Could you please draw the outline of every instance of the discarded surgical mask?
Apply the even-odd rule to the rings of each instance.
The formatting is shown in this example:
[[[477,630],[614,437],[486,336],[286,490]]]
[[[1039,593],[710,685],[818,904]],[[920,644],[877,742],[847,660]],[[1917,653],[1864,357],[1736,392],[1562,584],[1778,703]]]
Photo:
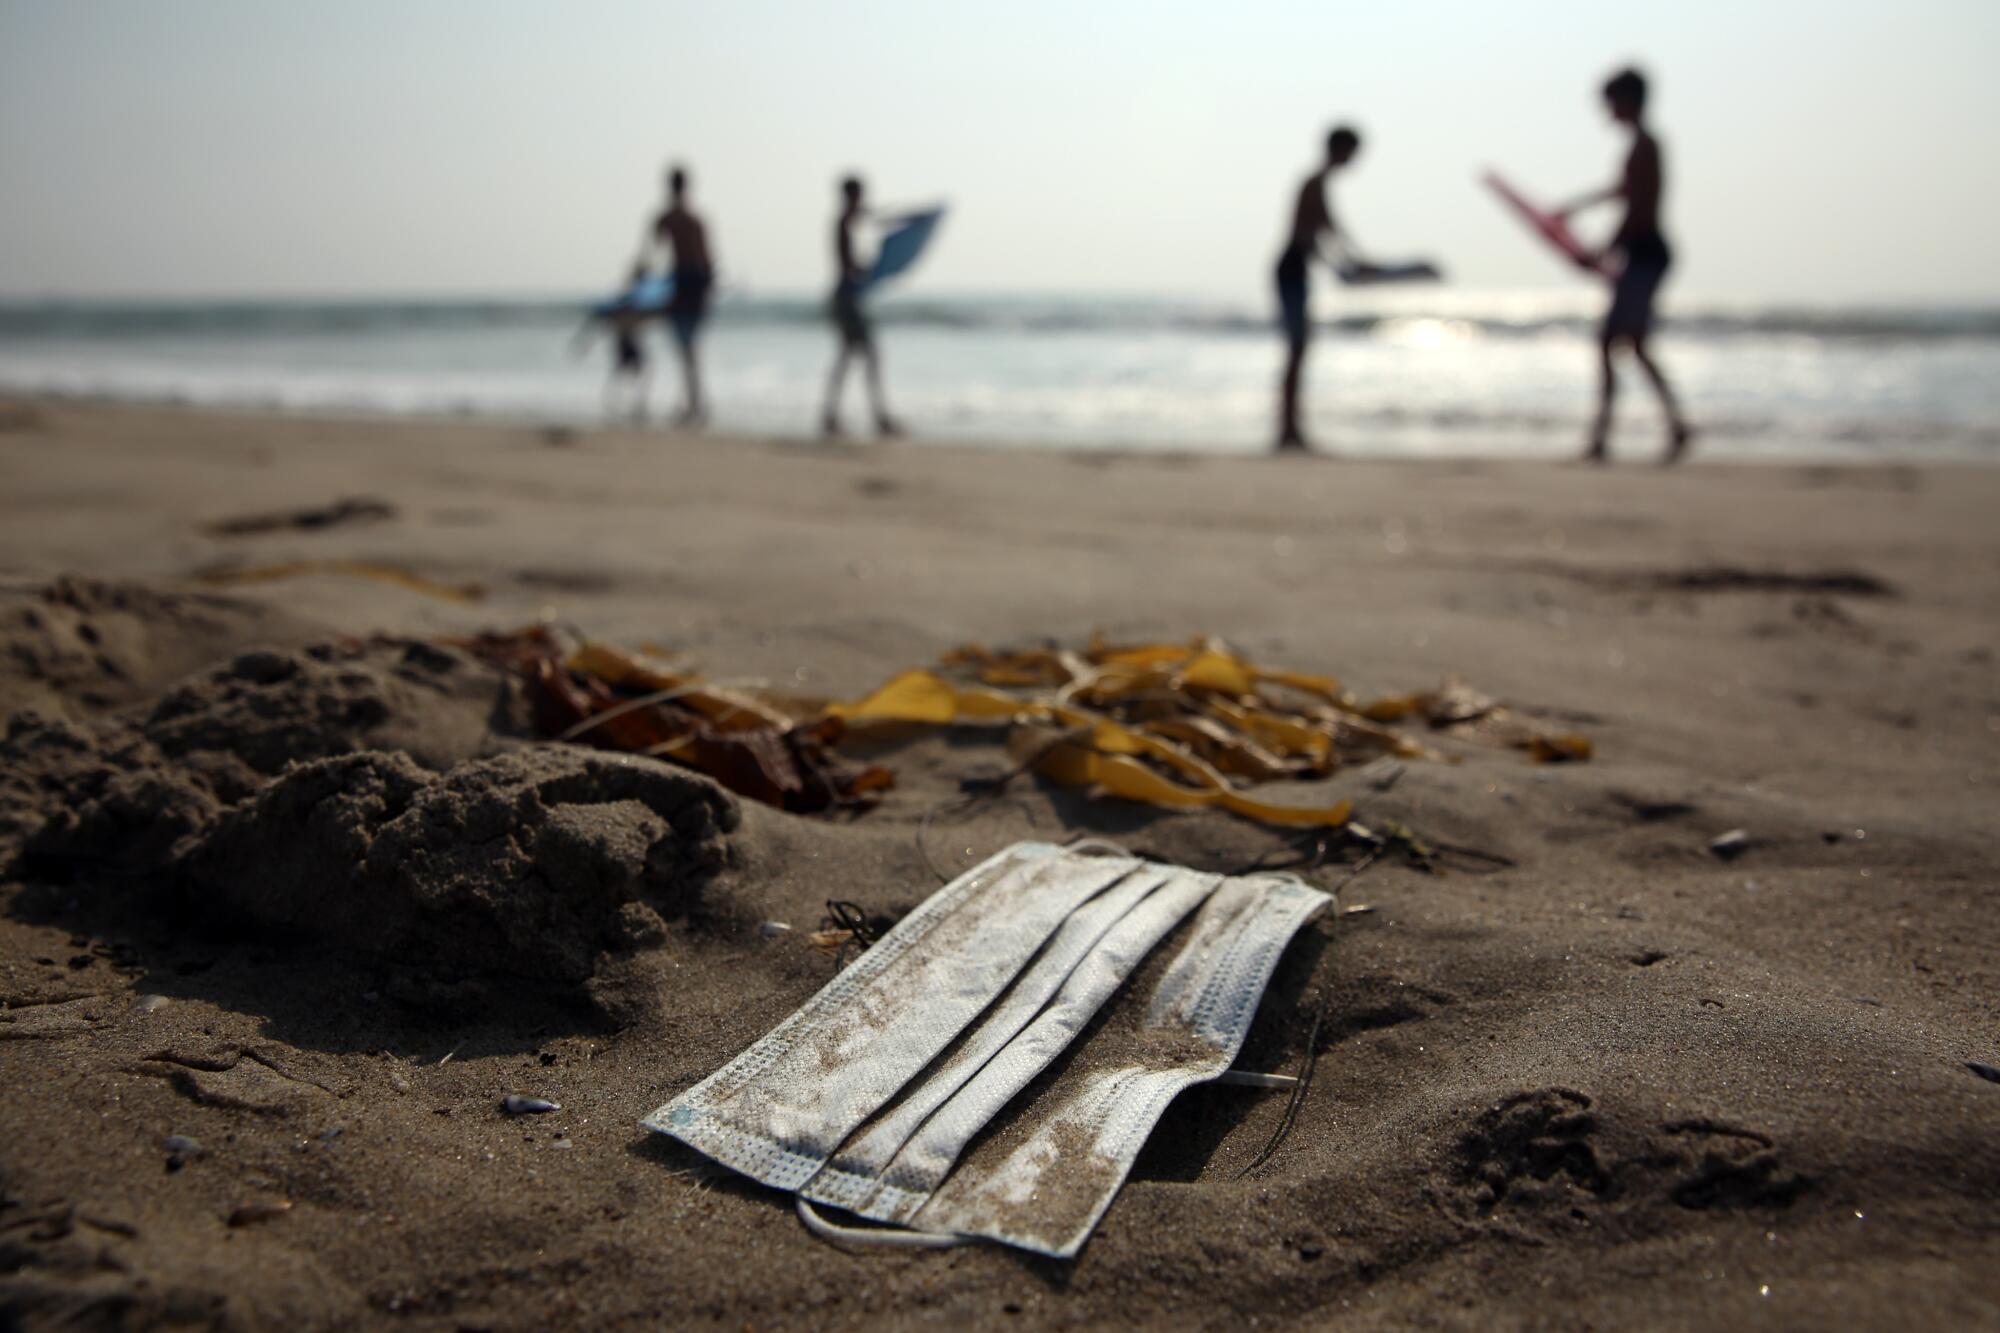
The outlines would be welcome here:
[[[1109,1015],[1050,1084],[953,1172],[910,1223],[920,1230],[986,1237],[1061,1258],[1076,1255],[1112,1201],[1148,1136],[1175,1096],[1189,1086],[1226,1075],[1240,1051],[1266,983],[1287,943],[1301,926],[1330,903],[1329,896],[1288,877],[1228,879],[1201,905],[1185,941],[1155,984]]]
[[[644,1123],[763,1183],[799,1194],[801,1217],[826,1232],[807,1200],[912,1229],[860,1233],[928,1245],[980,1236],[1062,1258],[1075,1255],[1113,1199],[1147,1135],[1179,1090],[1224,1074],[1236,1057],[1278,957],[1299,927],[1330,903],[1329,896],[1286,876],[1228,877],[1039,844],[1017,844],[940,889],[792,1016],[719,1072],[658,1110]],[[1060,1061],[1061,1070],[1016,1106],[1017,1097]],[[1109,1001],[1111,1009],[1079,1047],[1078,1040]]]

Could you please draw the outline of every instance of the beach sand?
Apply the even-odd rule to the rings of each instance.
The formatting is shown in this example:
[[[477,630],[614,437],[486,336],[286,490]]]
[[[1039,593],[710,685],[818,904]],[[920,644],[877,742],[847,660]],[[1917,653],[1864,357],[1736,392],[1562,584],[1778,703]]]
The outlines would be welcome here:
[[[1538,464],[1235,460],[706,439],[467,422],[357,422],[21,402],[0,411],[0,711],[12,716],[0,801],[1,1300],[29,1326],[789,1327],[890,1326],[1993,1326],[2000,1317],[2000,1089],[1965,1064],[2000,1065],[2000,930],[1992,905],[2000,734],[2000,470],[1944,466],[1652,466],[1653,441],[1609,471]],[[875,749],[899,784],[878,810],[830,821],[734,802],[700,780],[506,739],[499,676],[411,641],[520,625],[546,615],[608,640],[688,652],[712,676],[801,695],[852,696],[955,645],[1222,637],[1261,662],[1336,675],[1363,697],[1429,687],[1455,673],[1538,720],[1594,738],[1591,763],[1536,766],[1519,752],[1439,741],[1462,760],[1351,770],[1329,781],[1367,820],[1511,859],[1434,874],[1386,857],[1341,890],[1351,914],[1312,926],[1277,974],[1242,1065],[1295,1071],[1318,1000],[1331,998],[1312,1092],[1272,1160],[1239,1180],[1285,1112],[1283,1093],[1198,1088],[1175,1103],[1082,1257],[1065,1265],[981,1245],[934,1253],[844,1253],[807,1235],[783,1198],[715,1171],[637,1121],[736,1055],[833,975],[805,938],[833,897],[893,916],[1004,844],[1086,831],[1198,867],[1237,865],[1296,840],[1218,812],[1166,813],[1028,784],[917,841],[925,812],[1007,761],[991,739],[918,733]],[[200,572],[339,560],[378,562],[484,594],[466,602],[332,572],[217,588]],[[478,877],[460,930],[418,912],[412,864]],[[342,521],[229,534],[210,525],[346,500]],[[662,906],[635,914],[611,889],[646,875]],[[553,1099],[560,1112],[509,1119],[506,1093]],[[1749,847],[1725,860],[1709,844],[1740,828]]]

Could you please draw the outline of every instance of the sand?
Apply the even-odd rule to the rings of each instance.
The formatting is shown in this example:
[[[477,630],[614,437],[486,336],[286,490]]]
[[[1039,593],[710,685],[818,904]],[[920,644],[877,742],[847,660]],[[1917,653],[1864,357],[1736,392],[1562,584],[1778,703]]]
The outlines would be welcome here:
[[[2000,1064],[1993,809],[2000,778],[2000,471],[1952,466],[1414,464],[1100,456],[707,439],[462,422],[353,422],[25,402],[0,416],[0,861],[0,1302],[27,1326],[778,1327],[1173,1324],[1226,1326],[1991,1325],[2000,1320],[2000,1089],[1964,1063]],[[638,1128],[638,1118],[722,1065],[823,985],[836,963],[805,942],[832,897],[893,919],[938,884],[915,838],[925,811],[1007,761],[992,743],[920,734],[879,749],[900,784],[878,810],[832,821],[773,812],[665,767],[530,741],[492,669],[427,641],[546,615],[614,641],[688,651],[713,675],[805,694],[852,695],[957,643],[1222,635],[1262,661],[1337,674],[1363,695],[1429,687],[1454,671],[1534,719],[1594,737],[1593,762],[1538,767],[1514,750],[1448,743],[1463,762],[1352,769],[1330,782],[1366,819],[1512,859],[1437,875],[1385,858],[1342,891],[1375,911],[1310,927],[1279,968],[1242,1064],[1297,1069],[1314,1009],[1329,999],[1315,1083],[1284,1146],[1241,1180],[1286,1109],[1283,1093],[1198,1088],[1175,1103],[1082,1257],[1064,1265],[991,1248],[846,1255],[805,1233],[787,1203]],[[1004,800],[932,829],[929,858],[967,866],[1016,839],[1085,831],[1197,867],[1240,865],[1286,840],[1219,812],[1164,813],[1021,783]],[[386,563],[484,597],[463,602],[334,572],[218,588],[194,576],[278,562]],[[548,1114],[504,1115],[510,1092],[560,1103]],[[1726,860],[1709,843],[1738,828],[1748,848]]]

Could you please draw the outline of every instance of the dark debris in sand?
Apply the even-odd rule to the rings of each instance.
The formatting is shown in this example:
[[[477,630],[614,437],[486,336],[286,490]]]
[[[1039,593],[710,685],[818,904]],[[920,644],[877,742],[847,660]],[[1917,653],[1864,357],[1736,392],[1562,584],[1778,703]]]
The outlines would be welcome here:
[[[384,521],[397,517],[398,509],[387,501],[372,497],[347,497],[327,504],[288,510],[230,516],[205,524],[205,531],[213,536],[234,537],[261,535],[277,532],[316,531],[344,525]]]
[[[1656,1201],[1663,1197],[1683,1209],[1783,1209],[1811,1188],[1810,1179],[1787,1168],[1781,1150],[1767,1134],[1711,1120],[1677,1120],[1653,1126],[1633,1126],[1603,1118],[1589,1095],[1568,1088],[1550,1087],[1512,1095],[1482,1111],[1459,1141],[1455,1204],[1462,1217],[1539,1230],[1587,1222],[1602,1211],[1651,1211],[1653,1225],[1659,1225]]]

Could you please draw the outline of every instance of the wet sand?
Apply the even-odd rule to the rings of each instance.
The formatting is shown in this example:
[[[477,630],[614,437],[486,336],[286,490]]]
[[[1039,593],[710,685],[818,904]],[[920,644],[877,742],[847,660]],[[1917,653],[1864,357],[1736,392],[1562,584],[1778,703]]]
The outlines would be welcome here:
[[[1965,1064],[2000,1065],[1993,806],[2000,779],[2000,471],[1971,467],[1653,466],[1650,440],[1618,467],[1172,458],[686,438],[475,423],[346,422],[26,402],[0,406],[0,710],[11,717],[0,797],[0,1068],[0,1299],[32,1325],[547,1327],[1183,1324],[1393,1326],[1972,1326],[2000,1321],[2000,1091]],[[1517,752],[1445,743],[1461,760],[1337,775],[1361,818],[1510,859],[1434,874],[1385,858],[1341,892],[1376,910],[1310,929],[1281,967],[1242,1063],[1296,1069],[1311,1009],[1330,997],[1314,1088],[1284,1146],[1242,1180],[1284,1111],[1283,1094],[1204,1088],[1177,1101],[1081,1259],[1058,1265],[991,1248],[846,1255],[803,1232],[785,1200],[717,1173],[636,1122],[744,1048],[824,983],[835,964],[804,941],[831,897],[903,912],[938,883],[927,859],[968,865],[1013,840],[1088,831],[1192,866],[1240,865],[1286,839],[1222,813],[1163,813],[1028,785],[917,842],[925,812],[1005,762],[996,745],[922,734],[879,748],[900,784],[879,810],[831,822],[729,801],[673,772],[633,785],[579,750],[518,752],[495,727],[504,687],[485,666],[408,643],[547,616],[613,641],[687,651],[712,675],[803,695],[853,695],[956,644],[1223,636],[1262,662],[1336,674],[1362,696],[1431,687],[1449,672],[1597,745],[1589,764],[1536,766]],[[218,570],[341,560],[392,566],[481,597],[463,602],[332,571],[220,588],[191,581]],[[448,919],[417,913],[411,864],[452,865],[471,878]],[[496,842],[445,828],[485,801],[514,811]],[[590,894],[648,876],[651,916]],[[561,1111],[509,1119],[504,1094],[548,1097]],[[1749,847],[1725,860],[1709,844],[1739,828]]]

